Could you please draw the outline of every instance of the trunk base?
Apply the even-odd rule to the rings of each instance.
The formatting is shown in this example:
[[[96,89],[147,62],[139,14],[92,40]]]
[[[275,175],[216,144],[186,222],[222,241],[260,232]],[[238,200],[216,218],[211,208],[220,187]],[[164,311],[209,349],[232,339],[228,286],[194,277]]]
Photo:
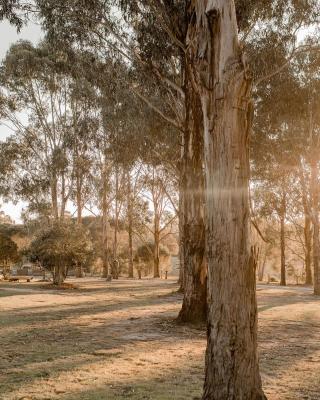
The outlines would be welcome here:
[[[185,323],[205,323],[207,316],[207,307],[206,288],[206,284],[202,287],[198,287],[194,292],[197,296],[191,296],[191,298],[187,298],[185,290],[185,296],[183,302],[182,308],[179,313],[178,320]]]
[[[78,278],[83,278],[84,276],[83,270],[81,266],[77,266],[77,267],[75,271],[75,277]]]
[[[204,394],[201,400],[229,400],[230,398],[230,396],[229,395],[225,396],[218,396],[218,397],[214,394]],[[265,394],[264,393],[260,393],[253,396],[251,395],[248,396],[250,397],[241,397],[241,400],[268,400]]]
[[[178,317],[178,321],[180,321],[184,323],[189,323],[193,324],[204,323],[206,322],[206,303],[205,305],[199,304],[201,305],[196,305],[187,309],[186,307],[183,307],[180,312]]]

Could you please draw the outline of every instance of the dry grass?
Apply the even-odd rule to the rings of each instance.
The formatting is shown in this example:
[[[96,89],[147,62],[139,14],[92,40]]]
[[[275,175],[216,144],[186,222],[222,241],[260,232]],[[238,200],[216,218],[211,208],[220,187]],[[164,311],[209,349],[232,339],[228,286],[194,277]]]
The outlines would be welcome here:
[[[65,400],[115,400],[119,399],[146,400],[190,400],[200,398],[202,388],[205,340],[205,331],[203,327],[189,327],[175,324],[175,320],[181,303],[181,295],[176,294],[177,286],[173,281],[148,280],[142,281],[125,280],[109,283],[96,279],[76,280],[79,290],[54,291],[41,288],[40,284],[0,284],[0,400],[58,399]],[[265,286],[258,290],[260,313],[260,343],[261,365],[265,388],[269,400],[320,400],[320,304],[307,288],[283,289]]]

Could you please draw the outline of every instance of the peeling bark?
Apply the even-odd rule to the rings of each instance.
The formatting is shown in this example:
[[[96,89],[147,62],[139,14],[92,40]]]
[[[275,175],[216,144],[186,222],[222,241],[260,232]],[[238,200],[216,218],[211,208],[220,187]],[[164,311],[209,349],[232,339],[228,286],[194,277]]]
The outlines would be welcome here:
[[[191,0],[190,5],[191,20],[188,33],[188,50],[193,71],[193,83],[199,92],[203,111],[205,168],[206,186],[205,194],[206,212],[206,236],[208,271],[208,339],[206,357],[206,371],[203,400],[261,400],[266,398],[262,390],[257,353],[257,323],[256,280],[255,273],[256,261],[254,252],[250,249],[249,224],[250,215],[248,190],[249,178],[249,137],[252,117],[251,94],[251,80],[246,67],[239,41],[234,2],[230,0]]]

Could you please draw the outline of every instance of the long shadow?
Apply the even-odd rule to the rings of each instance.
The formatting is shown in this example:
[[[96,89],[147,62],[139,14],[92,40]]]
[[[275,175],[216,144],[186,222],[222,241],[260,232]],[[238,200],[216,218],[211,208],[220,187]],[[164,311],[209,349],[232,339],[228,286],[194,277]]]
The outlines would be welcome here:
[[[7,371],[7,378],[4,384],[0,384],[0,393],[9,392],[11,386],[14,391],[27,382],[26,381],[30,382],[38,378],[43,378],[75,368],[80,368],[95,361],[92,358],[94,352],[107,349],[115,351],[106,356],[102,354],[102,359],[106,360],[117,357],[119,349],[129,344],[133,344],[139,342],[151,342],[160,340],[158,335],[144,337],[149,333],[158,333],[159,329],[159,325],[149,319],[148,323],[143,318],[132,326],[130,320],[122,321],[122,328],[125,333],[139,333],[143,339],[139,340],[107,335],[115,328],[119,329],[119,318],[113,321],[109,321],[99,326],[92,327],[88,326],[84,327],[66,324],[61,327],[52,328],[34,329],[34,335],[29,337],[30,342],[37,341],[40,347],[35,350],[29,350],[22,340],[16,347],[16,353],[13,360],[7,362],[3,357],[1,361],[3,369]],[[50,361],[62,357],[75,357],[80,356],[89,357],[90,359],[83,361],[61,359],[58,365],[50,365]],[[172,331],[162,330],[161,337],[161,341],[172,338]],[[180,331],[178,336],[181,344],[184,340],[190,340],[190,335]],[[56,338],[51,347],[47,348],[43,345],[47,343],[49,338]],[[161,319],[156,311],[150,316],[160,321]],[[9,341],[16,338],[8,338],[3,344],[5,348],[10,345]],[[99,340],[92,342],[87,338],[99,338]],[[30,364],[34,365],[32,369],[28,368]],[[39,366],[35,366],[38,362]]]
[[[118,400],[122,399],[142,400],[200,400],[202,392],[204,375],[201,369],[195,372],[192,366],[182,366],[166,373],[158,377],[155,370],[155,376],[148,380],[142,379],[138,379],[119,382],[115,381],[114,384],[108,384],[100,385],[95,388],[80,390],[75,393],[62,395],[61,400]]]
[[[288,305],[292,305],[302,303],[307,304],[316,302],[318,299],[311,294],[307,293],[299,293],[298,295],[292,294],[285,297],[283,295],[273,294],[275,295],[269,294],[263,294],[263,297],[258,300],[258,303],[269,303],[267,304],[258,306],[258,312],[261,313],[270,309],[283,307]]]
[[[174,305],[178,300],[175,295],[150,296],[118,302],[105,305],[104,301],[94,302],[86,302],[79,308],[70,305],[67,309],[47,311],[48,306],[40,306],[40,311],[22,317],[28,319],[23,322],[43,322],[55,320],[63,320],[64,325],[55,327],[31,328],[31,336],[23,338],[23,331],[17,330],[17,334],[10,337],[5,337],[1,343],[2,351],[8,347],[12,348],[12,343],[21,337],[16,348],[17,356],[11,361],[5,362],[2,358],[2,364],[9,375],[4,385],[0,386],[0,393],[4,394],[23,385],[27,380],[31,381],[85,366],[92,363],[92,359],[81,361],[62,359],[57,366],[50,366],[50,358],[84,355],[91,358],[93,352],[108,348],[116,352],[110,356],[97,356],[106,360],[117,357],[117,351],[119,347],[138,341],[114,336],[112,329],[119,328],[120,322],[123,332],[144,334],[157,332],[159,327],[152,319],[160,320],[159,313],[157,309],[148,316],[132,323],[127,317],[124,321],[121,315],[117,318],[107,320],[96,326],[75,326],[63,318],[86,315],[93,316],[101,312],[118,311],[145,306],[170,303]],[[312,322],[308,323],[310,330],[306,331],[306,326],[298,321],[297,324],[271,321],[273,324],[266,324],[260,333],[262,369],[264,373],[271,372],[280,378],[282,373],[302,358],[306,359],[315,352],[319,350],[320,327]],[[147,399],[155,387],[161,387],[161,383],[156,380],[152,379],[147,386],[139,381],[127,384],[135,390],[132,394],[124,383],[117,384],[116,390],[106,386],[78,392],[74,394],[66,394],[59,397],[64,400],[99,399],[119,399],[129,397],[133,399]],[[267,304],[260,307],[266,310],[300,303],[307,304],[315,302],[315,298],[308,294],[285,298],[281,296],[263,295],[263,302],[275,300],[273,304]],[[182,341],[184,337],[189,339],[193,337],[193,331],[185,327],[185,332],[178,335],[174,325],[163,333],[164,339],[175,337]],[[160,399],[175,399],[166,387]],[[30,370],[29,365],[39,362],[39,368]],[[28,347],[28,340],[32,343],[38,343],[38,348]],[[159,341],[151,336],[145,341]],[[35,309],[23,309],[24,314]],[[48,343],[50,337],[51,343],[46,349],[44,345]],[[100,338],[92,343],[89,338]],[[189,398],[190,393],[186,392],[185,400]],[[306,343],[301,342],[301,338],[307,338]],[[164,397],[167,389],[169,397]],[[20,371],[9,370],[15,367]],[[14,313],[12,317],[16,318],[18,314]],[[150,396],[152,400],[159,398]],[[16,326],[13,320],[12,328]],[[266,345],[272,342],[271,347]]]
[[[154,394],[155,390],[159,396],[160,395],[159,399],[174,399],[172,390],[179,385],[182,389],[180,395],[184,395],[183,399],[187,399],[189,395],[195,395],[200,394],[203,377],[203,370],[200,366],[195,373],[194,366],[199,366],[202,360],[196,359],[188,366],[182,365],[178,365],[176,370],[171,367],[169,371],[165,374],[161,370],[161,374],[157,375],[157,367],[155,369],[152,379],[146,381],[140,372],[140,378],[126,382],[115,376],[112,381],[106,382],[94,388],[81,390],[72,393],[60,394],[59,399],[69,400],[74,399],[99,399],[101,394],[101,399],[113,399],[130,397],[134,394],[139,399],[158,399]],[[125,356],[124,352],[117,352],[118,348],[114,348],[114,352],[107,356],[99,357],[94,359],[66,361],[61,360],[57,366],[48,365],[46,369],[41,366],[36,370],[29,370],[28,366],[24,366],[19,373],[11,374],[4,385],[0,385],[1,394],[5,396],[4,400],[10,393],[15,392],[25,384],[29,385],[34,383],[39,379],[44,379],[49,378],[54,379],[65,372],[75,370],[86,370],[89,365],[96,361],[110,363],[111,368],[113,361],[121,354]],[[167,393],[169,397],[163,397]]]
[[[57,307],[51,306],[52,310],[48,311],[48,305],[40,306],[29,308],[25,308],[19,312],[15,311],[13,316],[5,312],[0,313],[0,317],[1,325],[4,326],[10,324],[11,327],[21,325],[32,320],[36,322],[60,320],[69,317],[75,318],[79,316],[93,316],[102,312],[119,311],[126,309],[164,304],[169,303],[173,304],[179,301],[179,298],[175,295],[170,294],[159,297],[154,297],[154,295],[145,296],[142,298],[126,300],[122,300],[109,304],[102,300],[98,302],[83,302],[81,307],[70,305],[66,308],[64,304],[63,309],[59,309],[59,304]]]
[[[98,288],[84,288],[80,287],[72,290],[65,290],[47,289],[44,285],[38,286],[35,285],[31,286],[19,284],[19,286],[15,285],[0,285],[0,300],[2,297],[23,296],[36,295],[46,294],[67,298],[70,297],[78,297],[80,298],[87,295],[91,296],[92,295],[102,293],[108,295],[111,293],[119,294],[124,293],[130,296],[134,293],[136,298],[141,294],[153,293],[155,291],[168,291],[168,293],[161,294],[160,296],[175,295],[177,286],[176,284],[169,283],[168,285],[162,286],[158,285],[134,286],[125,287],[105,286]],[[1,287],[5,289],[1,291]],[[24,290],[28,288],[28,291]]]

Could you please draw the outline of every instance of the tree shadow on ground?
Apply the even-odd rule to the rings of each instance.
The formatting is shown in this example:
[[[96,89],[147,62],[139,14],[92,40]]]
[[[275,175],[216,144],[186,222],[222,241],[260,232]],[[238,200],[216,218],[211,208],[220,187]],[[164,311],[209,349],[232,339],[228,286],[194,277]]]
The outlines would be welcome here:
[[[180,308],[180,298],[175,295],[151,293],[147,289],[145,296],[127,299],[115,298],[110,305],[104,300],[81,302],[80,307],[71,304],[54,306],[49,304],[43,306],[26,308],[10,311],[7,320],[8,326],[2,325],[3,329],[13,328],[11,335],[2,335],[0,367],[7,375],[0,378],[0,399],[9,399],[26,385],[31,389],[43,384],[43,397],[33,397],[37,399],[45,399],[45,389],[54,387],[57,391],[47,397],[51,399],[72,400],[116,400],[121,399],[144,400],[192,400],[200,396],[203,378],[203,356],[189,360],[194,349],[199,348],[202,355],[205,348],[205,332],[186,325],[180,325],[174,322]],[[312,313],[303,320],[278,320],[276,315],[270,319],[269,313],[262,312],[259,339],[262,371],[267,380],[272,379],[277,380],[279,393],[286,391],[281,399],[298,400],[305,398],[316,399],[313,395],[312,381],[304,378],[305,372],[301,369],[301,390],[286,387],[283,377],[291,367],[299,369],[299,362],[314,356],[320,350],[320,326],[314,321]],[[305,305],[306,309],[317,300],[307,293],[285,297],[275,294],[263,293],[260,299],[264,311],[279,310],[286,306],[298,304]],[[121,377],[116,374],[109,378],[99,382],[104,370],[112,370],[121,360],[131,367],[131,372]],[[86,376],[80,376],[78,387],[62,392],[58,386],[80,372]],[[161,359],[156,359],[153,363],[141,362],[141,357],[147,357],[158,351]],[[167,355],[176,352],[177,347],[181,349],[176,358],[176,366],[170,366]],[[320,368],[314,363],[314,368]],[[0,313],[0,317],[7,313]]]

